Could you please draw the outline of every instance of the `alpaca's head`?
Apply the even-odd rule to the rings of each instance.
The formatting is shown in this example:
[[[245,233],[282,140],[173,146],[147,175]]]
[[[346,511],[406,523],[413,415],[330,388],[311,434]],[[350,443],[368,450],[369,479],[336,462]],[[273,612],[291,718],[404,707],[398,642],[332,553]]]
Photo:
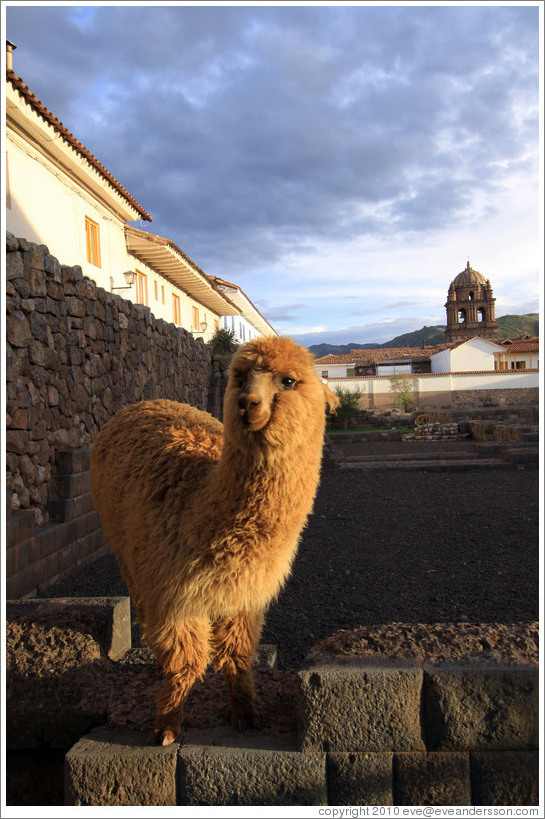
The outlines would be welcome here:
[[[255,446],[280,446],[290,449],[299,445],[303,442],[323,435],[326,403],[333,407],[338,401],[319,379],[314,369],[314,360],[310,352],[288,338],[268,337],[254,340],[241,347],[234,356],[229,371],[229,378],[224,401],[224,432],[226,440],[230,439],[240,448]]]

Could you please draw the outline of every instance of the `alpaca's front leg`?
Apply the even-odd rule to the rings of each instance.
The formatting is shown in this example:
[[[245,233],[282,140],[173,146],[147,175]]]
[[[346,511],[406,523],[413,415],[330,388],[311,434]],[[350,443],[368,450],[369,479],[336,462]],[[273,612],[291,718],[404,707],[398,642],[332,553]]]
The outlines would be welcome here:
[[[163,679],[163,684],[157,699],[156,722],[152,738],[161,745],[170,745],[180,733],[183,705],[195,681],[203,676],[209,661],[210,647],[209,643],[210,633],[210,625],[207,619],[196,619],[176,625],[148,637],[148,641],[157,658],[158,668]]]
[[[252,612],[233,616],[214,623],[212,636],[215,668],[223,672],[231,705],[233,726],[240,730],[244,730],[250,726],[259,727],[259,718],[254,703],[255,696],[252,669],[252,663],[259,640],[264,617],[261,612]]]

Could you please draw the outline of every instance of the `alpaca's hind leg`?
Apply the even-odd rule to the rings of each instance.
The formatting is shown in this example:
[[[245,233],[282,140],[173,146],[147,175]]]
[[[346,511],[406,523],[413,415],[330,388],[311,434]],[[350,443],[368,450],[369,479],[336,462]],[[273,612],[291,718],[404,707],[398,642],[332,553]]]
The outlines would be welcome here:
[[[160,634],[149,638],[149,642],[157,657],[158,669],[163,679],[163,684],[157,699],[156,722],[152,738],[161,745],[170,745],[180,732],[183,706],[188,694],[196,679],[202,678],[209,661],[210,648],[209,644],[210,632],[210,625],[207,619],[198,619],[182,623]]]
[[[252,669],[252,663],[259,640],[263,621],[262,612],[253,612],[234,616],[217,622],[213,626],[213,636],[214,666],[224,674],[232,712],[233,725],[241,731],[250,726],[259,727],[259,719],[254,703],[255,696]]]

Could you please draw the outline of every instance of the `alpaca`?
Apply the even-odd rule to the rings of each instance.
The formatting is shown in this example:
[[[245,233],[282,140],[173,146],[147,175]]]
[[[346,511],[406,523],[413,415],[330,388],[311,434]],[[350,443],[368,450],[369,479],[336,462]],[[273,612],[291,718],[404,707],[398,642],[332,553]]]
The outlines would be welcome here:
[[[91,489],[104,529],[136,606],[144,639],[154,652],[163,682],[157,701],[153,739],[163,745],[172,743],[180,731],[183,704],[193,683],[203,675],[210,661],[224,674],[235,727],[258,726],[251,665],[260,637],[264,613],[283,585],[289,573],[303,527],[312,508],[319,480],[327,402],[334,409],[338,400],[315,374],[312,354],[286,337],[259,338],[241,346],[232,359],[224,401],[224,424],[191,406],[166,400],[143,401],[124,408],[109,420],[97,437],[91,452]]]

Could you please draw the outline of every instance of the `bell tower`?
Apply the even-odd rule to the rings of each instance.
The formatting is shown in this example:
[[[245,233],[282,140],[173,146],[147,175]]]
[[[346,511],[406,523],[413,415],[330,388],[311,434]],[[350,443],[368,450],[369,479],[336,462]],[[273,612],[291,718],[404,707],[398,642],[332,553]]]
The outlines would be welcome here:
[[[449,342],[464,340],[477,336],[488,338],[497,337],[498,330],[495,318],[495,302],[490,281],[485,279],[483,275],[471,268],[469,260],[465,269],[454,278],[449,287],[447,302],[445,305],[447,313],[447,327],[445,331],[445,340]]]

